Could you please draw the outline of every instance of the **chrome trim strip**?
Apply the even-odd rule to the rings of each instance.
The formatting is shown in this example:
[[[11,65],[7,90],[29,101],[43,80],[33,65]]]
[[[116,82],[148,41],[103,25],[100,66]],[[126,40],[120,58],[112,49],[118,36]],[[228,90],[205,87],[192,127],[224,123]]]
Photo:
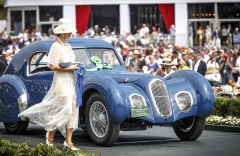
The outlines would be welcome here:
[[[30,73],[30,65],[29,67],[30,63],[31,60],[29,59],[32,58],[35,54],[40,53],[46,53],[43,55],[47,55],[45,54],[49,52],[46,51],[35,51],[34,54],[33,52],[31,56],[30,54],[30,58],[29,56],[28,60],[23,60],[27,63],[27,67],[25,68],[27,68],[26,72],[26,76],[28,77],[32,75],[34,75]],[[43,71],[46,72],[54,72],[52,71]],[[38,73],[40,73],[39,71]],[[36,74],[35,72],[34,74]]]

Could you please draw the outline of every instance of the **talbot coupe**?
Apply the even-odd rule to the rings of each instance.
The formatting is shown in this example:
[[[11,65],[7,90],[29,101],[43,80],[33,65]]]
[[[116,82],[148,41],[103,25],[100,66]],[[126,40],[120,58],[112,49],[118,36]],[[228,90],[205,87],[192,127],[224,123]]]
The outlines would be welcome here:
[[[212,113],[214,105],[214,95],[211,87],[208,81],[201,75],[195,71],[187,70],[176,71],[165,78],[158,76],[128,71],[121,58],[111,44],[101,40],[76,38],[67,40],[72,47],[76,57],[76,62],[82,62],[87,70],[83,77],[83,82],[82,105],[79,109],[79,127],[88,132],[89,135],[93,142],[101,146],[112,146],[116,141],[119,135],[119,131],[128,131],[145,130],[155,125],[171,125],[179,139],[192,141],[198,139],[204,129],[205,123],[205,119]],[[51,85],[53,77],[53,73],[47,65],[48,53],[54,40],[46,40],[30,44],[22,49],[13,57],[4,73],[0,78],[0,122],[3,122],[7,132],[14,134],[19,134],[26,131],[29,123],[29,119],[17,117],[19,113],[32,106],[41,102],[48,91]],[[108,69],[103,69],[91,70],[97,66],[91,59],[92,55],[100,58],[102,63],[112,67]]]

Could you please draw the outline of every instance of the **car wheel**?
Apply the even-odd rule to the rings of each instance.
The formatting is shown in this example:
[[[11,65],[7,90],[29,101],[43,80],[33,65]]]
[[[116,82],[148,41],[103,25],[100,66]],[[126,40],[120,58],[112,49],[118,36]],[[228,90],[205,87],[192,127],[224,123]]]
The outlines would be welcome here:
[[[174,131],[176,135],[177,135],[179,139],[187,141],[193,141],[199,138],[199,137],[202,133],[205,125],[205,119],[201,119],[201,118],[194,116],[193,117],[189,117],[182,119],[181,118],[181,123],[183,123],[183,125],[179,126],[173,126]]]
[[[20,121],[20,122],[4,123],[5,128],[8,133],[15,134],[21,134],[25,132],[28,126],[29,122],[30,121]]]
[[[85,114],[88,133],[91,138],[95,144],[102,146],[112,146],[116,141],[119,135],[120,127],[120,125],[115,123],[109,119],[108,113],[105,102],[101,95],[98,93],[93,93],[89,98],[87,102],[86,109],[86,114]]]

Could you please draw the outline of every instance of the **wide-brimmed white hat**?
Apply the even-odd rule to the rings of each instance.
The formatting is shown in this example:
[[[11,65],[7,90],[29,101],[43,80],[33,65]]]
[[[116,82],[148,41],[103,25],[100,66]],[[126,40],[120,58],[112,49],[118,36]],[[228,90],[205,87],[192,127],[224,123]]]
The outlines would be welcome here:
[[[133,54],[137,55],[141,55],[140,54],[139,50],[135,50],[134,49]]]
[[[206,72],[206,74],[219,73],[219,71],[215,68],[212,66],[210,66]]]
[[[173,64],[170,58],[163,58],[161,65],[168,65],[172,66]]]
[[[72,23],[70,19],[66,18],[61,18],[60,20],[59,18],[58,26],[53,30],[54,34],[58,34],[69,33],[76,33],[77,31],[76,29],[72,27]]]

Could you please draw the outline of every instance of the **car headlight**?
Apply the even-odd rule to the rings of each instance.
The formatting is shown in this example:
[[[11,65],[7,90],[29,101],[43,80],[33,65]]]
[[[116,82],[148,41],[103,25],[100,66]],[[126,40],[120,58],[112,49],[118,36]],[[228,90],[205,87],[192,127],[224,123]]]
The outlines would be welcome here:
[[[181,91],[182,92],[178,92],[175,96],[176,101],[180,110],[185,113],[189,112],[192,107],[193,103],[192,97],[190,93],[189,92]]]
[[[138,94],[132,94],[129,96],[132,108],[138,105],[142,105],[146,106],[146,102],[143,96],[142,96]]]
[[[18,99],[19,111],[20,113],[27,109],[27,102],[28,98],[27,93],[23,93]],[[23,117],[20,118],[24,121],[27,121],[27,118]]]

